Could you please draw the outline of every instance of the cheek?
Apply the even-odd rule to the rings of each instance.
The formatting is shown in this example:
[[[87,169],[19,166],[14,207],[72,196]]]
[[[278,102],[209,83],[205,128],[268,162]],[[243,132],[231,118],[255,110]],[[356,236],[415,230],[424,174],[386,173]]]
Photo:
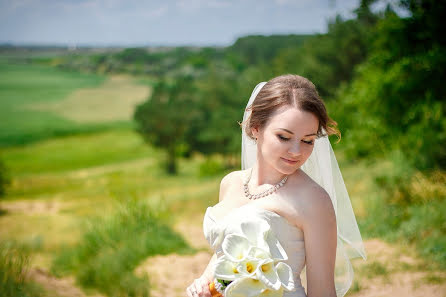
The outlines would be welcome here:
[[[314,146],[315,145],[305,145],[305,146],[302,150],[302,152],[306,159],[307,158],[311,155],[311,154],[313,150]]]

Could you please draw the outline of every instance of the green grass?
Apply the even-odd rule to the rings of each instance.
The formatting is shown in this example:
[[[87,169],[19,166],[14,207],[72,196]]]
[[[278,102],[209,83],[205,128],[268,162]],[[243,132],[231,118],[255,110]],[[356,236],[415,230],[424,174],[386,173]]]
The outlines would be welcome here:
[[[141,201],[131,200],[122,205],[118,211],[110,216],[92,221],[86,229],[77,245],[63,249],[55,259],[52,270],[56,275],[74,273],[78,282],[84,287],[97,289],[109,296],[149,296],[149,282],[147,277],[140,278],[134,275],[133,271],[140,262],[150,256],[160,254],[164,255],[173,252],[186,253],[195,251],[189,247],[181,236],[173,231],[168,224],[168,210],[160,204],[151,205]]]
[[[421,258],[425,260],[425,270],[446,270],[446,228],[444,220],[444,213],[446,213],[446,174],[441,171],[430,173],[422,173],[407,167],[407,162],[396,157],[392,160],[363,160],[353,164],[344,159],[341,151],[337,154],[354,210],[363,239],[378,237],[389,242],[398,242],[415,246]]]
[[[26,274],[29,268],[30,260],[30,251],[28,247],[19,245],[18,243],[11,241],[0,241],[0,291],[2,296],[17,297],[35,297],[44,296],[42,288],[33,282],[26,279]]]
[[[105,76],[67,71],[44,65],[10,62],[0,57],[0,147],[14,146],[26,144],[40,140],[66,135],[133,127],[127,114],[131,108],[130,104],[134,104],[144,98],[147,86],[142,86],[137,79],[124,79],[109,82]],[[84,91],[73,96],[74,92],[84,90]],[[98,109],[99,104],[104,108]]]
[[[54,269],[60,273],[74,274],[83,287],[96,287],[104,292],[126,290],[140,296],[147,288],[147,280],[136,277],[127,265],[134,266],[148,256],[159,252],[158,244],[165,252],[184,249],[181,237],[170,229],[170,225],[217,201],[220,176],[200,177],[201,158],[179,160],[179,175],[167,177],[160,164],[166,154],[145,144],[138,134],[130,130],[116,130],[84,135],[76,135],[46,140],[19,147],[1,148],[0,153],[11,173],[12,181],[3,205],[14,205],[14,209],[0,216],[0,238],[22,241],[33,239],[41,241],[41,248],[35,251],[34,265],[47,269],[51,268],[55,256],[58,255]],[[118,209],[129,200],[135,200],[142,205],[163,200],[169,213],[175,213],[171,221],[157,220],[158,214],[135,207],[131,211],[141,210],[149,217],[141,217],[141,222],[122,223],[123,215]],[[82,273],[80,266],[72,266],[78,256],[91,248],[88,238],[99,236],[113,246],[104,246],[99,255],[90,257]],[[150,230],[163,237],[149,242]],[[123,287],[111,289],[105,283],[119,284]],[[122,279],[116,280],[116,271],[122,271]],[[83,227],[87,221],[92,223],[91,228]],[[97,275],[91,275],[95,269],[99,269]],[[114,246],[120,246],[119,251],[113,250]]]
[[[85,127],[67,120],[62,117],[50,112],[33,110],[26,107],[27,105],[46,102],[53,102],[62,99],[75,90],[81,88],[97,86],[103,82],[106,77],[90,74],[82,74],[74,72],[61,71],[51,67],[47,66],[24,64],[10,64],[0,59],[0,119],[0,146],[4,146],[22,144],[41,139],[69,133],[75,131],[89,130],[94,127]]]
[[[158,152],[146,145],[142,139],[132,130],[123,129],[89,134],[68,136],[61,138],[45,140],[32,145],[10,148],[6,148],[1,151],[5,158],[5,165],[10,168],[10,173],[16,177],[30,175],[43,174],[47,173],[54,174],[75,170],[138,159],[150,156],[155,157]]]

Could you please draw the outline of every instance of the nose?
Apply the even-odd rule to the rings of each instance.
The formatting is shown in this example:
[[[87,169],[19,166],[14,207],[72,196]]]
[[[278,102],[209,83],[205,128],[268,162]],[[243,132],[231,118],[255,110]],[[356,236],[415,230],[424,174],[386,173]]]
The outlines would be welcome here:
[[[299,156],[301,153],[300,143],[298,142],[296,142],[292,144],[288,151],[291,154],[289,155],[295,156]]]

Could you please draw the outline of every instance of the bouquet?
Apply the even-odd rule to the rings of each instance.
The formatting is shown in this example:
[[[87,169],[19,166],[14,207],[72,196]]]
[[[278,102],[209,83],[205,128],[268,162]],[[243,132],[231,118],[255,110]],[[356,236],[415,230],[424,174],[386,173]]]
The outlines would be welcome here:
[[[265,220],[259,219],[255,219],[241,223],[241,234],[228,234],[224,239],[222,243],[222,248],[223,254],[217,260],[215,265],[214,282],[210,284],[210,289],[213,296],[235,297],[248,296],[246,297],[263,296],[283,296],[283,290],[292,291],[294,288],[294,283],[292,271],[289,265],[284,263],[288,258],[284,250],[279,242],[272,232],[269,225]]]

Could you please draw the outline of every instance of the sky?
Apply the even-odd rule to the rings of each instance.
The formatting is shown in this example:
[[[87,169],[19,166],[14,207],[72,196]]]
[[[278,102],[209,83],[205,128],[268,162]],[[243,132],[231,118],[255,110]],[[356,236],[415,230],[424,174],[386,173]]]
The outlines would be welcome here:
[[[0,0],[0,43],[25,44],[45,44],[75,46],[87,45],[94,46],[176,46],[186,45],[207,46],[229,46],[239,37],[254,34],[270,35],[275,34],[305,34],[326,32],[327,22],[338,13],[347,18],[353,17],[352,10],[358,6],[360,0],[166,0],[162,1],[156,0]]]

